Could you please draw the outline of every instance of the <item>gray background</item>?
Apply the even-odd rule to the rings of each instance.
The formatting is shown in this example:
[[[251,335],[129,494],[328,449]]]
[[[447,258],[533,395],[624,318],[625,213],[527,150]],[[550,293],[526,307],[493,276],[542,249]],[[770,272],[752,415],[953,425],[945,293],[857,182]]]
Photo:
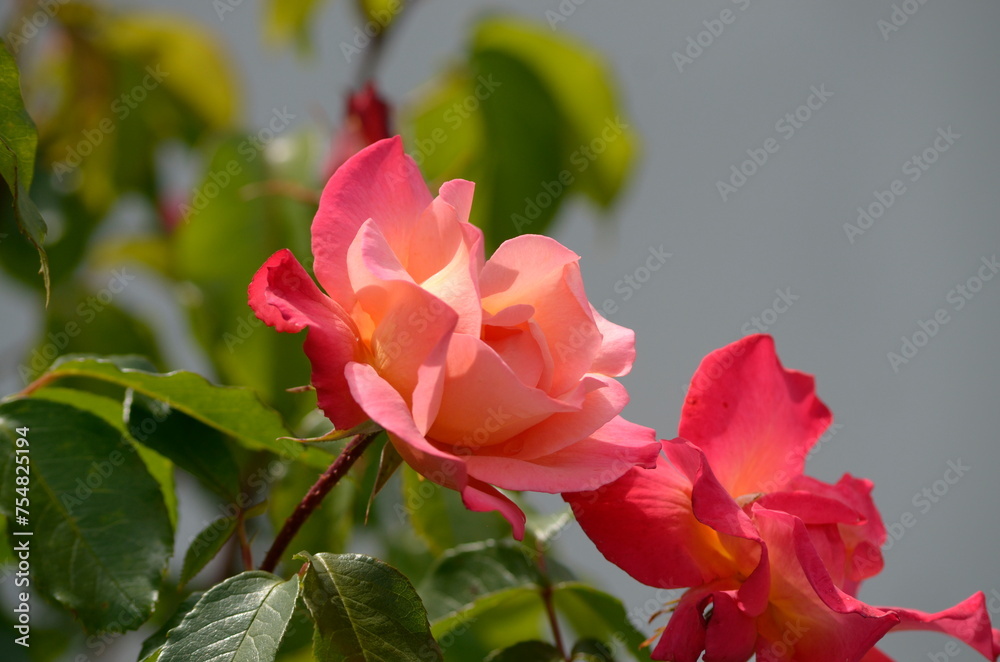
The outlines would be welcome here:
[[[640,359],[625,382],[632,395],[628,418],[656,428],[661,437],[673,437],[686,383],[703,355],[744,335],[743,326],[772,306],[778,287],[800,297],[769,326],[785,366],[816,374],[820,395],[842,425],[809,461],[808,472],[830,481],[847,471],[875,480],[877,502],[888,525],[913,512],[916,521],[886,553],[887,569],[861,591],[864,601],[936,611],[979,591],[1000,591],[997,557],[1000,495],[997,397],[1000,361],[996,348],[1000,278],[989,282],[958,312],[946,297],[1000,249],[996,155],[1000,152],[997,28],[1000,24],[1000,4],[988,0],[928,1],[885,39],[876,22],[890,19],[894,2],[785,2],[713,0],[699,3],[584,1],[556,31],[578,36],[608,56],[626,109],[642,137],[642,159],[632,184],[613,213],[616,223],[599,225],[597,212],[580,202],[566,208],[555,237],[579,253],[591,301],[615,300],[621,308],[611,319],[637,330]],[[121,2],[122,8],[140,5],[184,11],[216,31],[234,54],[247,97],[246,127],[264,127],[274,107],[286,106],[305,121],[317,105],[336,117],[344,88],[354,73],[339,51],[359,21],[343,1],[323,12],[316,58],[303,63],[290,53],[261,47],[259,2],[246,0],[220,20],[208,0]],[[541,21],[559,0],[476,3],[436,0],[416,7],[390,45],[379,79],[389,99],[404,100],[450,58],[460,56],[472,21],[488,9],[506,9]],[[608,565],[575,526],[558,543],[565,557],[640,614],[649,598],[667,599]],[[4,280],[0,336],[6,367],[38,326],[16,286]],[[772,136],[781,146],[738,192],[723,201],[715,184]],[[907,188],[886,213],[851,244],[842,228],[896,178]],[[951,319],[897,374],[886,357],[942,307]],[[898,659],[917,660],[945,650],[940,634],[889,634],[882,647]],[[644,262],[650,248],[662,245],[673,257],[626,301],[614,284]],[[914,183],[902,171],[904,162],[931,146],[939,127],[962,136]],[[822,84],[833,95],[788,141],[774,126]],[[727,8],[736,19],[680,72],[672,58]],[[925,513],[912,501],[958,460],[973,468]],[[172,349],[178,367],[203,368],[189,348]],[[173,329],[150,291],[145,307]],[[19,388],[18,379],[5,368],[3,392]],[[975,659],[975,653],[963,647],[959,659]]]

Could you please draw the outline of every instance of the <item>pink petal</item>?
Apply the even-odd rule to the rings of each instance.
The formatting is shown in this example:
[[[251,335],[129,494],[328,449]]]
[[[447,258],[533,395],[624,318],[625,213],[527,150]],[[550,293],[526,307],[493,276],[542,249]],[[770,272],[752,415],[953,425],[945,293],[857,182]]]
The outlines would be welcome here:
[[[798,476],[789,486],[797,490],[807,490],[815,494],[839,500],[852,508],[864,517],[864,522],[854,526],[844,524],[838,527],[847,554],[844,574],[848,581],[841,588],[851,595],[856,595],[858,587],[862,581],[881,572],[884,564],[881,549],[887,538],[885,527],[871,496],[873,485],[869,480],[856,478],[846,473],[834,486],[806,476]]]
[[[673,465],[660,458],[653,470],[632,468],[616,481],[594,491],[566,493],[562,496],[572,507],[578,521],[587,535],[606,558],[642,583],[659,588],[680,588],[700,585],[718,579],[732,576],[737,571],[717,533],[697,520],[692,510],[692,482]]]
[[[428,442],[421,433],[413,419],[407,406],[397,391],[368,365],[350,362],[345,369],[345,375],[351,394],[364,408],[369,417],[388,432],[393,445],[409,466],[433,482],[457,490],[463,490],[468,482],[465,466],[460,458],[440,450]]]
[[[506,489],[527,490],[550,493],[571,492],[596,489],[617,479],[635,465],[653,467],[660,449],[653,430],[621,421],[623,425],[614,426],[628,431],[626,436],[618,437],[605,434],[601,439],[600,431],[593,436],[586,437],[556,452],[529,460],[500,456],[469,455],[466,459],[469,475]]]
[[[409,248],[407,270],[422,287],[437,296],[455,310],[459,317],[456,332],[479,336],[482,324],[482,308],[478,285],[479,263],[476,258],[483,253],[483,241],[481,233],[470,224],[459,224],[455,208],[439,197],[427,208],[414,231]]]
[[[980,592],[971,596],[962,602],[946,610],[932,614],[924,612],[896,607],[881,607],[899,616],[900,622],[894,630],[923,630],[939,632],[961,640],[992,662],[1000,655],[1000,632],[992,628],[984,594]]]
[[[734,496],[781,490],[792,478],[802,473],[806,454],[832,420],[829,410],[815,395],[813,378],[803,373],[785,370],[778,360],[771,337],[755,334],[709,354],[702,362],[695,374],[681,416],[679,435],[703,449],[718,478]]]
[[[845,593],[835,586],[812,542],[804,523],[790,514],[768,510],[755,503],[752,508],[754,522],[767,545],[773,570],[771,577],[770,601],[772,606],[762,627],[756,655],[761,662],[799,660],[842,660],[846,662],[857,662],[900,620],[892,612],[869,606]]]
[[[444,387],[446,358],[456,319],[455,312],[431,294],[414,284],[403,281],[385,281],[358,291],[358,300],[362,308],[376,324],[370,340],[371,362],[377,373],[393,386],[410,405],[413,417],[422,433],[427,431],[438,413]]]
[[[587,379],[588,389],[578,410],[554,414],[495,449],[484,449],[485,453],[528,461],[552,455],[595,433],[618,415],[628,402],[628,395],[623,386],[614,380],[606,377],[591,377]],[[653,445],[653,457],[659,453],[660,445],[655,440],[653,430],[634,425],[631,429],[607,430],[608,433],[617,433],[619,437],[640,439],[643,446]],[[595,489],[601,485],[592,485],[590,489]]]
[[[707,587],[700,587],[686,592],[680,600],[651,656],[652,660],[662,660],[672,662],[698,662],[705,649],[707,624],[704,618],[704,613],[711,600],[711,589]]]
[[[622,376],[630,372],[635,359],[635,334],[632,330],[613,323],[604,318],[592,305],[591,312],[602,338],[601,346],[589,371],[610,376]]]
[[[447,359],[447,374],[438,415],[429,433],[432,438],[441,442],[474,448],[478,448],[506,441],[555,413],[579,408],[553,399],[540,390],[525,386],[496,353],[477,337],[457,334],[451,337]]]
[[[526,517],[517,505],[493,487],[481,481],[470,478],[468,484],[462,491],[463,503],[471,510],[477,512],[484,512],[497,511],[511,524],[513,531],[513,537],[517,540],[524,540]]]
[[[756,618],[749,616],[741,609],[737,591],[717,591],[712,594],[712,607],[711,616],[708,621],[705,639],[705,660],[709,662],[744,662],[754,653],[757,636]]]
[[[480,287],[483,298],[483,308],[489,313],[497,313],[513,304],[530,304],[536,309],[533,319],[541,331],[554,363],[551,385],[545,390],[557,397],[571,388],[591,367],[601,347],[601,336],[585,295],[578,265],[579,256],[550,238],[534,235],[521,235],[503,243],[486,263],[480,277]]]
[[[312,365],[311,383],[317,390],[318,404],[338,429],[350,429],[367,419],[364,413],[348,395],[343,366],[354,360],[360,352],[356,326],[344,310],[321,292],[302,266],[288,250],[281,250],[270,257],[254,276],[248,290],[249,304],[259,319],[281,332],[297,332],[308,327],[304,349]]]
[[[348,310],[353,307],[354,295],[349,283],[347,268],[347,252],[359,229],[366,220],[373,219],[392,246],[406,245],[410,230],[432,199],[416,164],[404,154],[401,138],[395,137],[380,141],[360,151],[339,168],[325,187],[317,214],[312,225],[312,250],[317,278],[332,298]]]

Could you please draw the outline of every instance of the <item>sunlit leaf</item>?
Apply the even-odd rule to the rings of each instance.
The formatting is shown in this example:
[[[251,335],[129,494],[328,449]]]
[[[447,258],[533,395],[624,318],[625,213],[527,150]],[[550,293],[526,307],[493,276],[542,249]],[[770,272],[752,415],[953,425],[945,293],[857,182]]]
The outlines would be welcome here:
[[[205,592],[195,606],[169,634],[157,662],[269,662],[275,658],[279,646],[293,613],[299,589],[299,581],[296,576],[286,581],[271,574],[259,571],[249,571],[228,579]]]
[[[213,385],[201,376],[183,371],[161,374],[134,369],[120,368],[112,361],[104,358],[78,357],[63,357],[42,378],[47,382],[60,378],[75,377],[95,379],[125,387],[154,399],[169,403],[172,408],[224,433],[249,448],[256,450],[267,450],[302,461],[314,462],[323,467],[329,465],[328,456],[320,451],[305,449],[293,442],[278,440],[289,433],[277,413],[263,405],[253,392],[244,388]]]
[[[425,610],[414,588],[402,574],[379,560],[356,554],[335,555],[331,554],[305,554],[301,556],[310,564],[303,580],[303,596],[318,629],[313,651],[320,662],[345,662],[351,660],[392,660],[396,662],[442,661],[442,655],[431,633]]]

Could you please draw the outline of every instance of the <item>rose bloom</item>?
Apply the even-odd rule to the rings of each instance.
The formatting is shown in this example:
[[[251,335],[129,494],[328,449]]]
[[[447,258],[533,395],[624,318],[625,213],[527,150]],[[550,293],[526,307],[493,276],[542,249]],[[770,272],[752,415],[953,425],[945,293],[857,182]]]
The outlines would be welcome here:
[[[508,240],[486,262],[481,230],[469,223],[474,184],[461,180],[448,181],[434,199],[398,137],[377,142],[349,159],[328,181],[312,226],[313,267],[321,289],[288,250],[277,251],[258,271],[249,288],[249,302],[259,319],[283,333],[308,329],[304,349],[311,362],[319,406],[338,429],[349,429],[371,419],[387,430],[391,443],[409,465],[431,481],[460,492],[466,507],[476,511],[498,510],[512,525],[518,540],[524,535],[524,513],[496,488],[554,493],[594,489],[621,476],[634,465],[653,466],[660,449],[653,431],[618,417],[629,397],[615,377],[628,373],[634,360],[634,333],[602,318],[586,300],[577,255],[549,237],[525,235]]]
[[[943,612],[932,614],[902,608],[869,606],[856,598],[861,582],[882,570],[886,529],[871,498],[872,483],[846,475],[833,486],[802,475],[806,456],[833,419],[828,409],[815,395],[813,377],[781,367],[771,337],[756,334],[709,354],[698,368],[682,410],[678,439],[663,442],[665,454],[654,470],[632,469],[617,481],[596,491],[565,495],[586,533],[606,557],[642,583],[668,589],[687,588],[653,651],[653,659],[680,662],[743,662],[756,653],[758,662],[892,662],[872,646],[891,630],[934,630],[959,638],[991,661],[1000,654],[1000,633],[992,629],[982,592]]]

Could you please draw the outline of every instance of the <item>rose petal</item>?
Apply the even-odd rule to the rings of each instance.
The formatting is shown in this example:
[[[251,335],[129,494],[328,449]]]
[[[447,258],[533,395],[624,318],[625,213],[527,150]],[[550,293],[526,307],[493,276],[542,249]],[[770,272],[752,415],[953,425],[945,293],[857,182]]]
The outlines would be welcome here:
[[[429,432],[432,438],[446,443],[475,448],[504,442],[552,414],[562,411],[571,411],[577,407],[555,400],[542,391],[524,385],[496,353],[478,338],[457,333],[451,338],[447,358],[447,373],[438,416]]]
[[[601,346],[601,336],[584,292],[578,264],[579,256],[552,239],[536,235],[521,235],[503,243],[485,264],[480,279],[483,307],[489,313],[496,313],[514,304],[531,304],[536,309],[532,320],[537,324],[554,359],[554,368],[551,384],[546,390],[556,398],[571,388],[590,368]]]
[[[682,472],[660,457],[654,469],[632,468],[616,481],[594,491],[566,493],[562,496],[571,506],[582,528],[605,557],[640,582],[659,588],[681,588],[701,585],[717,579],[731,577],[736,571],[735,564],[720,541],[718,533],[697,520],[692,510],[691,494],[692,484]]]
[[[350,286],[347,269],[347,250],[365,220],[372,219],[392,246],[405,246],[411,229],[432,200],[418,167],[404,152],[399,136],[377,142],[359,152],[336,171],[324,189],[317,214],[312,225],[312,252],[315,258],[314,269],[319,281],[332,298],[349,311],[353,306],[354,294]]]
[[[653,467],[660,449],[653,430],[622,421],[623,425],[614,426],[625,431],[624,436],[596,433],[553,453],[527,460],[504,456],[469,455],[466,459],[469,475],[506,489],[527,490],[550,493],[570,492],[595,489],[617,479],[635,465]],[[520,441],[516,438],[505,445]]]
[[[498,511],[512,526],[514,538],[519,541],[523,540],[525,531],[526,517],[517,505],[493,487],[474,478],[470,478],[467,485],[462,491],[463,502],[471,511],[482,512]]]
[[[959,604],[937,613],[930,613],[897,607],[879,607],[895,614],[900,618],[900,622],[893,630],[920,630],[940,632],[960,640],[974,649],[992,662],[1000,655],[1000,632],[992,628],[984,594],[980,592],[971,596]]]
[[[311,384],[317,389],[318,404],[338,429],[350,429],[367,419],[362,410],[347,394],[347,386],[344,376],[344,366],[355,359],[359,353],[358,331],[352,320],[340,306],[322,293],[290,251],[282,249],[270,257],[255,275],[248,289],[249,304],[259,319],[281,332],[297,332],[308,327],[304,348],[312,366]]]
[[[362,404],[369,417],[389,432],[391,442],[404,460],[421,475],[438,484],[457,490],[464,489],[468,482],[465,466],[461,459],[437,448],[428,442],[420,432],[410,413],[409,408],[397,391],[368,365],[350,362],[345,369],[345,376],[351,393],[355,400]]]
[[[767,546],[772,566],[770,600],[772,607],[761,624],[761,637],[758,643],[757,656],[761,661],[816,660],[824,659],[853,661],[860,660],[900,619],[891,612],[869,606],[845,593],[835,586],[802,521],[786,513],[769,510],[755,503],[751,508],[754,522]]]
[[[716,475],[734,496],[781,490],[792,478],[802,473],[806,454],[832,420],[829,410],[815,395],[813,378],[803,373],[785,370],[778,360],[771,337],[756,334],[713,352],[704,359],[695,374],[681,416],[679,435],[703,449]]]
[[[635,359],[635,334],[632,330],[613,323],[604,318],[596,309],[591,306],[592,315],[602,337],[602,341],[597,355],[589,371],[610,376],[622,376],[630,372]]]

